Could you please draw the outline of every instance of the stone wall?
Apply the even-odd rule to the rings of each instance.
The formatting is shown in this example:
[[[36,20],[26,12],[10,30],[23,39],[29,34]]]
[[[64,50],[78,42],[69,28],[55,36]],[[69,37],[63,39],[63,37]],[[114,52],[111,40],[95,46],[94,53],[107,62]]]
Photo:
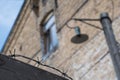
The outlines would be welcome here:
[[[29,10],[30,8],[29,16],[26,17],[29,18],[24,21],[24,27],[21,22],[21,24],[19,24],[19,26],[23,26],[23,28],[17,40],[15,38],[13,39],[17,41],[16,42],[15,44],[13,40],[12,44],[14,43],[14,46],[9,46],[9,48],[7,51],[8,55],[9,54],[9,50],[13,50],[16,49],[16,54],[19,54],[27,56],[36,59],[39,57],[41,61],[41,58],[42,52],[41,54],[40,44],[39,25],[41,21],[47,12],[48,12],[52,9],[54,9],[56,18],[56,23],[58,31],[59,42],[59,46],[58,50],[49,57],[45,63],[46,64],[60,69],[60,70],[64,71],[69,75],[75,80],[116,80],[116,78],[113,66],[108,49],[106,43],[103,31],[87,24],[81,22],[75,21],[68,21],[72,18],[87,18],[96,19],[100,17],[100,13],[104,12],[108,12],[110,16],[113,21],[113,27],[117,40],[120,41],[119,35],[120,37],[120,31],[119,27],[120,23],[120,17],[119,19],[120,12],[119,7],[120,9],[120,0],[69,0],[57,0],[58,5],[59,6],[55,7],[54,0],[46,0],[46,4],[44,5],[43,6],[42,0],[40,0],[39,5],[39,17],[37,18],[32,9],[30,5],[28,9]],[[86,42],[79,44],[75,44],[71,42],[71,39],[75,34],[74,30],[67,28],[66,24],[67,24],[74,27],[75,26],[80,26],[82,34],[86,34],[90,37],[89,38]],[[36,66],[36,64],[32,61],[21,58],[16,58],[30,64]],[[88,20],[88,23],[92,24],[97,27],[102,28],[99,22],[89,22]],[[39,66],[39,67],[59,75],[61,75],[55,71],[45,67]],[[18,24],[17,26],[14,27],[18,27]],[[24,13],[27,14],[27,13],[28,12]]]

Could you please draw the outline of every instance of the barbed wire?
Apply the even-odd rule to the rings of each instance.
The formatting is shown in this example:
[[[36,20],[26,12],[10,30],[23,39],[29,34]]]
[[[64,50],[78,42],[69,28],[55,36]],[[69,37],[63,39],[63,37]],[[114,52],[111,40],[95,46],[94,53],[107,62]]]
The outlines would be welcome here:
[[[13,58],[17,57],[21,57],[32,61],[37,63],[39,65],[47,67],[51,69],[55,70],[60,73],[65,77],[66,77],[70,80],[72,80],[74,79],[69,76],[68,75],[68,74],[64,73],[66,72],[63,72],[60,70],[56,68],[42,63],[41,61],[33,59],[23,55],[15,54],[15,50],[16,51],[14,48],[14,54],[12,54],[12,53],[9,49],[10,55],[8,55],[8,57],[12,57]]]

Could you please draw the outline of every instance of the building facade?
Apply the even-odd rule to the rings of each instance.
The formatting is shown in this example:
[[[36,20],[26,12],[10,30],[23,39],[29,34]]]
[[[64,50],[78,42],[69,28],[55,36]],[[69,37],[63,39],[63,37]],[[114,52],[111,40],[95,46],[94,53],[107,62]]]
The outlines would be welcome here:
[[[108,12],[110,17],[112,20],[112,24],[115,35],[118,42],[120,41],[120,27],[119,29],[120,21],[120,9],[119,11],[120,5],[120,0],[26,0],[19,15],[11,32],[7,42],[4,47],[3,54],[9,55],[11,50],[13,53],[15,49],[15,54],[18,54],[26,56],[37,60],[37,59],[41,60],[43,55],[42,50],[40,43],[42,35],[41,34],[41,24],[45,17],[52,10],[54,14],[56,22],[55,22],[57,29],[57,34],[59,42],[59,45],[56,51],[49,56],[43,63],[57,68],[64,72],[65,72],[75,80],[115,80],[117,79],[115,73],[112,62],[106,42],[104,35],[103,30],[102,30],[98,28],[102,28],[100,22],[96,21],[90,22],[92,21],[87,21],[88,24],[87,24],[83,22],[77,21],[72,20],[72,18],[85,18],[96,19],[100,18],[100,14],[103,12]],[[71,42],[71,38],[75,35],[75,33],[73,29],[68,28],[68,24],[71,27],[79,26],[81,30],[81,33],[86,34],[89,36],[88,40],[84,42],[79,44],[75,44]],[[37,67],[36,63],[30,60],[25,59],[21,58],[15,58],[17,59]],[[55,71],[45,67],[41,66],[38,67],[41,68],[51,72],[62,76],[62,75]]]

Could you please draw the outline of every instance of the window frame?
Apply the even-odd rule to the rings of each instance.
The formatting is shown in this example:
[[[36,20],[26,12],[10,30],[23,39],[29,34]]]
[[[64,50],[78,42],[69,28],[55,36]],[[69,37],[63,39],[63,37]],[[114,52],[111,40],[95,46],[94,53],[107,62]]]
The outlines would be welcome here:
[[[57,50],[58,46],[58,40],[57,36],[56,23],[54,12],[53,10],[52,10],[48,12],[45,16],[41,22],[40,26],[41,28],[40,27],[41,41],[42,55],[42,61],[45,61],[51,54]],[[47,25],[47,29],[45,26]],[[51,22],[49,21],[54,20]],[[50,25],[47,24],[49,24],[50,22]]]

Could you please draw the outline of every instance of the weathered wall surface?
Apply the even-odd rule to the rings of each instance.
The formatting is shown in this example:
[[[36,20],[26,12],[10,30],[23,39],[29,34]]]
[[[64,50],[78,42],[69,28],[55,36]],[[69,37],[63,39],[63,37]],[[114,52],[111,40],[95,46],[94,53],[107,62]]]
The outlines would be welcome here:
[[[56,10],[55,11],[57,28],[58,28],[59,46],[58,50],[50,56],[50,58],[44,63],[49,65],[60,69],[61,70],[65,71],[69,75],[75,80],[116,80],[116,78],[112,62],[109,54],[104,35],[103,31],[96,28],[92,26],[76,21],[75,23],[74,21],[67,23],[71,26],[80,26],[82,34],[86,34],[90,37],[89,38],[86,42],[79,44],[75,44],[71,43],[71,39],[75,34],[74,30],[67,28],[66,23],[72,18],[95,18],[95,19],[100,17],[100,13],[104,12],[108,12],[110,16],[113,21],[113,27],[117,40],[120,41],[120,27],[119,29],[120,21],[119,23],[120,19],[119,17],[120,13],[119,7],[120,9],[120,0],[87,0],[62,0],[58,0],[58,6],[59,7],[55,8],[54,0],[46,0],[46,5],[43,5],[42,0],[40,0],[39,5],[40,6],[39,11],[39,18],[37,19],[33,11],[29,12],[29,14],[28,19],[26,19],[24,27],[14,45],[15,46],[9,46],[10,51],[11,50],[16,49],[16,54],[19,54],[27,56],[36,59],[42,55],[41,52],[40,47],[39,26],[38,26],[45,15],[48,12],[52,9]],[[99,22],[87,22],[94,25],[100,28],[102,28]],[[36,65],[33,62],[28,60],[19,58],[19,59],[32,65]],[[44,67],[39,67],[42,68],[54,73],[59,74],[55,71]],[[32,9],[30,6],[28,9]],[[9,51],[6,52],[9,54]]]

